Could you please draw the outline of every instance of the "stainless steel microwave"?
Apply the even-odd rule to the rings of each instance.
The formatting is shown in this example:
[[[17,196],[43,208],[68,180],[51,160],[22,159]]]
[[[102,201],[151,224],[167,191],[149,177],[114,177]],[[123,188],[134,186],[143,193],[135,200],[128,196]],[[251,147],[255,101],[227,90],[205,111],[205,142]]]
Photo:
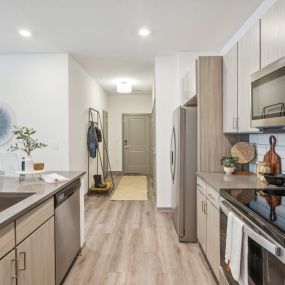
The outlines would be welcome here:
[[[285,56],[258,71],[251,75],[251,126],[257,128],[263,129],[264,128],[274,128],[285,127]]]

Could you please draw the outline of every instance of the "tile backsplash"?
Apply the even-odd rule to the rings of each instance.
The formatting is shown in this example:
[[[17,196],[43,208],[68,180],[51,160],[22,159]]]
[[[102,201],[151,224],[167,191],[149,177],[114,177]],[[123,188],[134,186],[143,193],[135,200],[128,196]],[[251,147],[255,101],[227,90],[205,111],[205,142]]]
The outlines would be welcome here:
[[[258,161],[262,161],[265,154],[269,149],[269,138],[271,134],[250,134],[249,137],[249,141],[250,143],[255,145],[256,147],[256,156],[255,160],[251,163],[249,168],[251,172],[255,172],[256,168],[256,166],[255,162]],[[285,174],[285,133],[273,134],[276,138],[277,141],[275,150],[278,155],[280,156],[281,160],[281,169],[283,174]]]

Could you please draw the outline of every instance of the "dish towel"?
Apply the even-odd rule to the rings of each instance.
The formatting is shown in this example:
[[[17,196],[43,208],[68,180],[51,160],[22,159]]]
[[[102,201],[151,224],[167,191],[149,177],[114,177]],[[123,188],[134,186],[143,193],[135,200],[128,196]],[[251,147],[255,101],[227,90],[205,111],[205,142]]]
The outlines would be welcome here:
[[[49,183],[55,183],[62,182],[70,180],[69,179],[56,173],[52,173],[52,174],[45,175],[41,175],[40,178],[46,182]]]
[[[243,232],[244,227],[244,223],[237,217],[231,212],[228,215],[227,226],[226,245],[225,258],[225,262],[229,267],[231,271],[232,276],[239,284],[244,285],[248,285],[247,270],[247,235]]]

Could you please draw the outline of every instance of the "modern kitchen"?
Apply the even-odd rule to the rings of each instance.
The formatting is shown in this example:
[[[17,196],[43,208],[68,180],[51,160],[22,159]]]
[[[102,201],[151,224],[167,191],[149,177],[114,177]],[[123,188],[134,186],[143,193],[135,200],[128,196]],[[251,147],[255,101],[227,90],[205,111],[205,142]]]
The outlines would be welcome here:
[[[6,27],[0,47],[0,285],[106,285],[189,285],[193,284],[250,285],[285,285],[285,0],[259,0],[230,3],[225,0],[188,1],[163,3],[164,10],[149,1],[126,1],[119,4],[112,0],[103,3],[86,1],[80,4],[72,1],[42,3],[32,0],[29,8],[20,1],[0,3],[0,26]],[[102,25],[109,12],[111,16],[110,25]],[[169,14],[175,17],[173,23],[169,23]],[[189,12],[191,17],[179,22]]]

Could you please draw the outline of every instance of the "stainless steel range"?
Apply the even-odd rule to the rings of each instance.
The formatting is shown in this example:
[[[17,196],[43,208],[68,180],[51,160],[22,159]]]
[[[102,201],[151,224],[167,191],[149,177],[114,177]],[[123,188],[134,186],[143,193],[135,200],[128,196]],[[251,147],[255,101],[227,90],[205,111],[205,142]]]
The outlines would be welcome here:
[[[224,261],[226,240],[227,214],[231,211],[244,221],[245,225],[244,229],[248,237],[248,274],[249,284],[264,285],[281,285],[285,284],[285,190],[276,188],[271,190],[258,190],[254,189],[242,190],[221,190],[220,217],[220,242],[221,246],[220,265],[220,284],[238,284],[232,277]]]

